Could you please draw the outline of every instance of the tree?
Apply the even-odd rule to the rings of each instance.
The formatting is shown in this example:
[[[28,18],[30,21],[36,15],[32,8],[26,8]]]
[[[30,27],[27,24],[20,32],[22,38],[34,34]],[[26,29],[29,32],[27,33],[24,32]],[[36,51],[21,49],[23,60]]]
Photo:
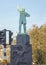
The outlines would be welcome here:
[[[46,25],[43,25],[39,27],[38,26],[34,25],[33,28],[28,31],[28,33],[30,37],[30,41],[32,45],[32,58],[33,58],[33,61],[35,60],[36,61],[37,60],[36,54],[37,56],[39,56],[38,59],[40,58],[40,55],[42,55],[43,58],[42,59],[44,58],[44,63],[46,63],[45,59],[46,60]],[[35,51],[39,50],[38,52]],[[40,55],[39,55],[40,52]],[[41,51],[42,51],[42,52]],[[40,62],[41,62],[41,61]]]

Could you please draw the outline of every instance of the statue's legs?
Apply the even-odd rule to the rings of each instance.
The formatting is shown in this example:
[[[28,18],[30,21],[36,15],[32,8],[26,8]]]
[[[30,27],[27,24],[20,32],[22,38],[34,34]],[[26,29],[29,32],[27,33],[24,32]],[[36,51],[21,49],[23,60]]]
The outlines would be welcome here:
[[[19,24],[19,33],[21,33],[21,24]]]
[[[26,33],[26,23],[23,24],[24,29],[24,33]]]

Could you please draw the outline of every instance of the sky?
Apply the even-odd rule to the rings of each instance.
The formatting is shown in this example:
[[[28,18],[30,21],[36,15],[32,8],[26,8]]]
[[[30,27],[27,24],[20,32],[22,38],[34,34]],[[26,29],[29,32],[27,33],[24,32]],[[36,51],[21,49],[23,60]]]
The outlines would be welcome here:
[[[19,5],[22,9],[23,7],[27,10],[25,11],[30,14],[30,17],[26,18],[27,20],[27,26],[26,24],[27,30],[32,27],[32,25],[36,24],[36,25],[40,26],[44,24],[46,24],[46,0],[0,0],[0,30],[5,29],[7,29],[13,31],[14,33],[19,31],[19,12],[17,10],[17,5]]]

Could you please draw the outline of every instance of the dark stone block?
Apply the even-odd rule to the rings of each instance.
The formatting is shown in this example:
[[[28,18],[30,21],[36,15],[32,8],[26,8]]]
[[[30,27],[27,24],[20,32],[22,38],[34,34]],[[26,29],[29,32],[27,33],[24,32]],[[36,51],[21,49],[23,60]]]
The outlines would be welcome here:
[[[10,65],[32,65],[32,47],[29,43],[28,45],[14,45],[16,46],[12,45],[11,48],[11,61]]]
[[[30,40],[29,35],[25,34],[19,34],[21,35],[17,35],[16,40],[16,45],[11,45],[11,61],[10,65],[32,65],[32,46],[28,43],[30,43]]]
[[[19,34],[21,35],[17,35],[16,40],[16,44],[23,44],[21,45],[25,44],[29,44],[30,42],[30,40],[29,35],[25,34]]]

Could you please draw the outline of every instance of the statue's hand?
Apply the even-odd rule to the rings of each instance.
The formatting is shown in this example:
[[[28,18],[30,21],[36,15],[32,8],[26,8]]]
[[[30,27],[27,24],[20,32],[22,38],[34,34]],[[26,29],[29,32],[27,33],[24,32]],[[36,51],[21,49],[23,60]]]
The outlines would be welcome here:
[[[21,10],[20,6],[17,6],[17,9],[20,13],[21,11]]]

